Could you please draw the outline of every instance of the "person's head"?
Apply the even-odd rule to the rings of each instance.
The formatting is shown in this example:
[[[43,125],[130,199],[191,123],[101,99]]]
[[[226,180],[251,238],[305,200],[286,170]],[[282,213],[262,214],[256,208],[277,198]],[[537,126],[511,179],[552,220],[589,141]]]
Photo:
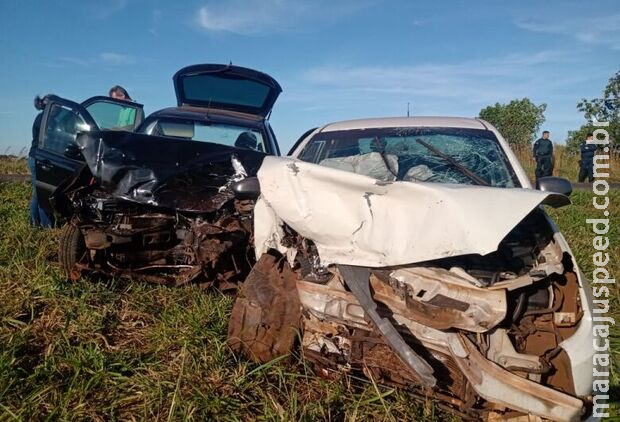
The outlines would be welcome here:
[[[545,131],[542,132],[542,138],[544,139],[548,139],[550,135],[550,132],[545,130]]]
[[[118,85],[116,85],[109,89],[109,97],[116,99],[127,100],[132,100],[126,89]]]
[[[593,140],[593,133],[587,133],[586,138],[586,140]]]
[[[34,97],[34,106],[37,110],[41,111],[45,108],[47,100],[45,96],[43,97],[42,97],[38,95]]]
[[[370,146],[371,151],[383,153],[385,150],[387,144],[385,140],[377,136],[375,136],[372,140]]]
[[[257,149],[257,139],[255,135],[251,132],[245,131],[240,134],[235,142],[235,147],[240,148]]]

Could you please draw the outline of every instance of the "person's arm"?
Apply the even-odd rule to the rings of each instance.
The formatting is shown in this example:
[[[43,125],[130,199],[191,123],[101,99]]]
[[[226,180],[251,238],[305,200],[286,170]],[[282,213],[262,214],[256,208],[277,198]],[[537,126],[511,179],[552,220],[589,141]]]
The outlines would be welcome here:
[[[32,129],[32,135],[34,142],[38,141],[40,131],[40,127],[42,118],[42,112],[41,112],[39,113],[38,113],[33,122]]]

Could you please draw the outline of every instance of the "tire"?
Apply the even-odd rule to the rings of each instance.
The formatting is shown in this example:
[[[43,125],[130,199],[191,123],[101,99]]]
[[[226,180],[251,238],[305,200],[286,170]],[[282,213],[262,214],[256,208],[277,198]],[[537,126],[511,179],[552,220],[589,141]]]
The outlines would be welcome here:
[[[80,275],[80,269],[76,267],[76,264],[83,261],[87,252],[83,235],[77,226],[70,223],[63,227],[61,234],[59,245],[59,261],[63,272],[66,277],[73,280],[79,279]]]
[[[233,307],[232,313],[228,328],[228,343],[234,352],[241,353],[251,360],[258,362],[267,362],[277,357],[288,354],[293,348],[299,331],[301,318],[301,306],[296,285],[297,275],[290,267],[286,259],[276,253],[267,253],[262,255],[253,268],[243,284]]]

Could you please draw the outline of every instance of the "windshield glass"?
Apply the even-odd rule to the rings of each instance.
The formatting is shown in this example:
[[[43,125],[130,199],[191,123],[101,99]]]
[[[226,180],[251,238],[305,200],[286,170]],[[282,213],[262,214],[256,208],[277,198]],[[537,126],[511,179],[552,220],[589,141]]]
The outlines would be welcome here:
[[[225,124],[209,123],[194,121],[164,119],[157,119],[146,126],[141,132],[150,135],[164,136],[188,140],[207,142],[236,147],[250,149],[262,152],[267,152],[265,145],[265,138],[260,130],[246,127]]]
[[[377,129],[349,130],[317,133],[306,145],[298,158],[304,161],[365,175],[384,181],[409,181],[485,185],[497,187],[515,187],[520,186],[515,174],[492,131],[472,129],[446,128],[381,128]]]

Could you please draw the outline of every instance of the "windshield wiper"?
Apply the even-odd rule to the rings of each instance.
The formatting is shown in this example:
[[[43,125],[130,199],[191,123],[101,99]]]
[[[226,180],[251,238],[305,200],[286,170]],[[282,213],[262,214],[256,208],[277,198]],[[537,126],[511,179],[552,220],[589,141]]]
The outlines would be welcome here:
[[[420,144],[436,155],[443,159],[457,169],[458,171],[478,185],[486,186],[490,186],[490,184],[470,169],[460,163],[450,156],[440,151],[426,142],[420,139],[416,139],[416,142]]]

